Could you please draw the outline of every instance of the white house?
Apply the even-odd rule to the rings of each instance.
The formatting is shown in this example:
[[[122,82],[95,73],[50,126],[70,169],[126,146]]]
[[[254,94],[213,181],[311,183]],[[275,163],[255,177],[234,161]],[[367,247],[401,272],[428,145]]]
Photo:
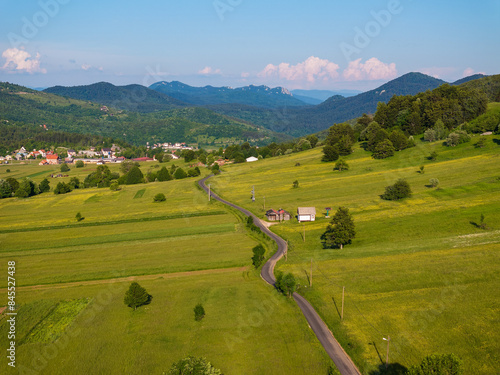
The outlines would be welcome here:
[[[315,221],[316,213],[316,211],[315,207],[298,207],[297,210],[298,218],[298,222],[307,221]]]
[[[259,160],[259,159],[253,156],[246,158],[246,162],[254,162]]]

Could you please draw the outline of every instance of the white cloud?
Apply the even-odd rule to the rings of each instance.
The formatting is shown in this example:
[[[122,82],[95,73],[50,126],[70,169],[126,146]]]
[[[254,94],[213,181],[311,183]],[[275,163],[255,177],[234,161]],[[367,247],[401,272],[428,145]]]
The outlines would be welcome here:
[[[343,72],[343,78],[349,81],[374,80],[378,80],[395,78],[397,75],[396,63],[386,64],[374,57],[363,63],[361,62],[361,58],[350,62],[347,68]]]
[[[477,72],[472,68],[468,67],[468,68],[464,70],[463,75],[463,77],[468,77],[477,74],[486,74],[483,72]]]
[[[47,73],[46,69],[40,68],[40,55],[41,54],[37,53],[34,59],[29,53],[22,49],[11,48],[6,50],[2,54],[2,56],[6,61],[2,68],[4,70],[15,72],[26,72],[31,74],[36,73]]]
[[[284,79],[288,81],[306,81],[312,83],[318,80],[327,81],[338,78],[339,72],[338,74],[339,65],[336,64],[325,59],[321,59],[315,56],[311,56],[303,62],[291,66],[289,63],[282,63],[278,65],[268,64],[257,76],[261,78],[275,78]]]
[[[248,78],[250,75],[250,73],[248,72],[242,72],[241,75],[242,78]]]
[[[95,67],[91,65],[87,64],[82,64],[81,67],[81,69],[85,71],[94,70],[102,71],[104,70],[102,66],[100,67]]]
[[[199,71],[198,74],[205,75],[218,75],[222,74],[221,70],[219,69],[213,69],[212,67],[206,66],[206,67]]]

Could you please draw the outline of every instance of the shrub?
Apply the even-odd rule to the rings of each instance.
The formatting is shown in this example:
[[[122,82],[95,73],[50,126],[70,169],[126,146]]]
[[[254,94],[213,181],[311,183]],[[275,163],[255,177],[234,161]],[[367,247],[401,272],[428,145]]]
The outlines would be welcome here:
[[[433,355],[426,356],[419,365],[411,366],[408,370],[406,374],[409,375],[425,375],[429,374],[442,375],[459,375],[463,374],[462,361],[461,363],[460,359],[453,354],[447,354],[443,355],[437,354],[431,354]]]
[[[111,183],[110,188],[110,190],[115,191],[119,190],[119,183],[115,181],[116,182]]]
[[[295,180],[292,185],[294,189],[295,188],[298,188],[299,186],[299,181],[297,180]]]
[[[450,133],[447,139],[446,140],[446,145],[452,147],[454,147],[460,144],[465,143],[470,141],[471,137],[464,131],[460,130],[456,130],[455,132]]]
[[[385,187],[385,193],[381,195],[381,198],[385,200],[399,200],[405,198],[410,197],[412,192],[409,184],[405,179],[400,179],[393,185]]]
[[[61,194],[65,194],[71,192],[72,190],[71,186],[68,184],[63,182],[59,182],[54,190],[54,194],[58,195]]]
[[[165,181],[172,180],[172,176],[171,176],[166,167],[162,167],[158,172],[156,176],[156,177],[158,180],[159,181]]]
[[[12,171],[10,169],[6,169],[6,173],[10,173]]]
[[[64,163],[63,163],[60,168],[61,173],[62,172],[66,172],[70,171],[70,169],[68,165]]]
[[[253,252],[252,263],[256,269],[257,268],[262,264],[262,263],[265,258],[264,256],[265,252],[265,248],[260,244],[259,244],[252,249]]]
[[[205,311],[202,305],[203,304],[197,304],[194,309],[195,319],[196,321],[200,321],[204,318],[205,314]]]
[[[376,145],[373,152],[373,158],[378,159],[384,159],[388,157],[393,156],[395,152],[395,149],[392,143],[389,139],[385,139]]]
[[[164,194],[163,193],[159,193],[155,195],[153,199],[153,202],[161,202],[166,201],[166,198]]]
[[[84,220],[84,216],[83,218],[80,212],[78,212],[75,217],[77,222],[79,222],[83,220]]]
[[[0,179],[0,198],[6,198],[11,196],[12,194],[12,189],[9,183],[6,181],[2,179],[1,181]]]
[[[175,179],[183,179],[188,177],[186,172],[180,167],[176,169],[174,175]]]
[[[429,181],[431,187],[435,187],[434,188],[438,186],[439,184],[439,180],[436,178],[431,178]]]
[[[293,274],[289,273],[285,275],[284,276],[282,272],[278,272],[276,276],[276,278],[275,287],[281,292],[285,295],[289,297],[295,292],[296,286],[296,282],[295,278]]]
[[[75,166],[76,168],[80,168],[84,167],[84,162],[82,160],[78,160],[77,162],[76,160]]]
[[[170,369],[168,373],[170,375],[220,375],[222,374],[220,370],[215,368],[204,358],[198,358],[191,356],[189,356],[173,364]]]
[[[76,177],[71,177],[69,184],[72,189],[76,189],[80,188],[80,180]]]
[[[349,166],[345,160],[341,159],[337,161],[335,165],[334,170],[338,170],[339,172],[344,171],[345,171],[349,170]]]
[[[437,160],[438,154],[436,151],[434,151],[429,155],[428,159],[433,161]]]

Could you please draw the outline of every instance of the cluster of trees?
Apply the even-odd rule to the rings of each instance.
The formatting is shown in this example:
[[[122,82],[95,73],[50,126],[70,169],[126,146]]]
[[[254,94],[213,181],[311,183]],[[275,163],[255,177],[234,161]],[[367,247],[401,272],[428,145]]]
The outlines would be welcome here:
[[[50,190],[49,183],[47,179],[43,180],[40,185],[37,184],[29,178],[25,178],[19,182],[14,178],[10,177],[6,179],[0,179],[0,198],[6,198],[14,196],[20,198],[25,198],[33,196]]]
[[[426,129],[434,126],[438,120],[442,120],[446,129],[453,129],[467,122],[472,120],[486,112],[488,100],[487,96],[484,92],[471,88],[460,86],[453,86],[448,84],[443,84],[436,89],[412,96],[395,96],[386,104],[382,102],[379,103],[373,120],[385,129],[398,128],[407,134],[412,135],[422,134]]]
[[[171,375],[222,375],[221,370],[214,367],[204,358],[200,358],[192,356],[187,356],[189,357],[184,358],[173,364],[169,370],[168,374]]]
[[[252,263],[256,269],[257,268],[260,267],[265,258],[265,249],[263,245],[259,244],[252,249],[253,253],[252,259]]]
[[[296,289],[297,283],[295,278],[293,274],[288,272],[285,276],[282,272],[278,271],[277,273],[276,271],[276,280],[275,285],[276,289],[285,295],[289,297],[291,297],[295,291]]]

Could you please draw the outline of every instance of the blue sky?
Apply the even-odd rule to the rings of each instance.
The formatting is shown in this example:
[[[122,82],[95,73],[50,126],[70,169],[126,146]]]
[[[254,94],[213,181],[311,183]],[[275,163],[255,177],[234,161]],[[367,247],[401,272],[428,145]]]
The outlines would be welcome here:
[[[450,81],[478,72],[489,74],[500,73],[500,49],[497,44],[500,31],[500,0],[467,1],[421,0],[348,1],[322,0],[306,2],[302,0],[153,0],[142,2],[123,0],[80,1],[74,0],[51,0],[29,1],[0,0],[0,81],[8,81],[32,87],[46,87],[56,85],[78,85],[104,81],[120,85],[134,83],[148,85],[161,80],[177,80],[196,86],[212,85],[237,87],[252,84],[308,89],[370,89],[405,73],[418,71]]]

